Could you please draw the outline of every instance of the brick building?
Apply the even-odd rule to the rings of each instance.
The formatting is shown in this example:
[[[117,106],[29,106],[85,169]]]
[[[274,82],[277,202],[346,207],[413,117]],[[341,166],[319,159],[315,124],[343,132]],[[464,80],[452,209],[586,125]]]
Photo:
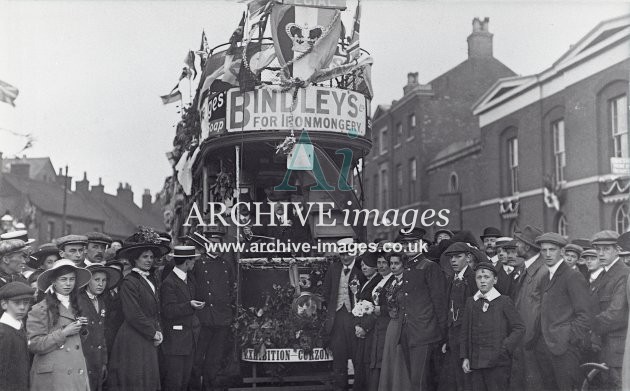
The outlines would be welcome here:
[[[461,194],[461,207],[455,213],[461,216],[465,227],[477,232],[490,225],[499,227],[508,234],[518,226],[531,225],[573,237],[589,237],[593,232],[603,229],[626,231],[630,228],[628,201],[630,178],[627,166],[628,150],[628,84],[630,72],[630,15],[605,21],[599,24],[543,72],[531,76],[502,78],[483,94],[473,108],[481,129],[480,139],[463,141],[440,152],[429,163],[426,169],[430,205],[436,205],[436,189],[446,189]]]
[[[471,107],[498,79],[514,75],[513,71],[493,57],[493,35],[489,31],[489,20],[474,18],[473,30],[468,39],[468,59],[426,84],[419,84],[418,73],[409,73],[407,84],[403,89],[403,96],[389,105],[378,105],[373,117],[373,149],[365,161],[365,208],[384,210],[392,208],[401,210],[412,209],[442,208],[459,209],[460,195],[446,184],[440,184],[433,174],[436,165],[453,156],[462,156],[479,150],[480,131],[477,118],[473,115]],[[382,226],[369,228],[368,239],[379,236],[392,238],[396,229]],[[449,228],[460,229],[459,214],[452,213]]]
[[[0,211],[4,214],[7,210],[16,221],[23,223],[29,231],[29,236],[43,243],[69,233],[79,234],[94,231],[103,232],[117,239],[123,239],[131,235],[140,224],[160,229],[164,228],[161,207],[158,199],[153,203],[151,195],[146,189],[142,199],[142,207],[137,206],[134,202],[132,188],[127,184],[119,184],[116,195],[111,195],[104,192],[104,187],[101,183],[90,186],[86,173],[81,181],[75,181],[75,190],[72,191],[72,177],[66,177],[60,172],[56,174],[49,158],[26,158],[2,159],[0,154]],[[63,200],[66,187],[66,226],[63,230]],[[64,180],[68,181],[68,187],[64,186]]]

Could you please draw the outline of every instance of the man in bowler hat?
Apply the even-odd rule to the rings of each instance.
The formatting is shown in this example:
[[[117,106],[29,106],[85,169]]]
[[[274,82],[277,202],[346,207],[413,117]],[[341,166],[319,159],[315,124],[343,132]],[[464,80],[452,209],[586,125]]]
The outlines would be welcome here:
[[[355,304],[355,297],[351,289],[351,285],[355,285],[359,289],[366,280],[355,257],[348,251],[339,252],[340,262],[335,262],[330,265],[323,280],[322,289],[322,295],[327,305],[327,316],[325,324],[325,333],[328,337],[328,345],[331,349],[333,354],[333,386],[335,390],[345,390],[347,386],[347,365],[348,359],[354,359],[356,338],[355,321],[351,311]],[[351,237],[338,240],[336,245],[346,249],[355,242]]]

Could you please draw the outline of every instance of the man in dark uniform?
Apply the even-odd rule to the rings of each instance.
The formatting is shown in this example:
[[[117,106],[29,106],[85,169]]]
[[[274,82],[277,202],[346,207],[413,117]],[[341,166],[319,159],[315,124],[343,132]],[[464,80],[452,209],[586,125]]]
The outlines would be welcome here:
[[[161,285],[160,298],[164,323],[163,327],[164,333],[164,341],[161,347],[164,355],[164,391],[172,391],[187,390],[191,374],[199,330],[199,322],[196,313],[205,307],[205,302],[195,300],[195,279],[188,273],[193,269],[196,259],[200,256],[195,250],[195,246],[174,246],[172,257],[175,265],[172,272],[168,274]]]
[[[621,372],[624,352],[622,348],[625,342],[628,325],[628,302],[626,292],[626,287],[630,269],[618,258],[619,248],[617,244],[618,235],[615,231],[605,230],[597,233],[592,237],[591,242],[603,267],[595,294],[599,304],[593,320],[593,332],[601,337],[602,343],[599,362],[605,362],[609,368],[605,389],[614,390],[621,390],[622,385]]]
[[[585,339],[592,324],[592,315],[593,303],[586,281],[579,272],[571,268],[563,261],[561,249],[567,244],[567,240],[562,236],[556,233],[548,232],[536,238],[536,242],[541,248],[541,254],[548,269],[544,278],[545,282],[541,305],[540,332],[536,347],[539,368],[544,388],[565,391],[573,390],[577,385],[579,373],[579,365],[580,355],[578,343]]]
[[[361,317],[355,317],[355,334],[357,338],[355,354],[353,361],[355,375],[353,388],[357,390],[366,390],[368,386],[369,369],[374,330],[376,316],[365,315]],[[357,292],[356,294],[357,302],[364,301],[370,302],[374,305],[373,291],[383,277],[377,271],[377,263],[378,253],[368,252],[361,257],[361,268],[363,275],[368,279],[359,287],[355,288]]]
[[[9,239],[0,241],[0,287],[10,282],[16,281],[24,283],[28,285],[27,280],[21,273],[29,256],[30,248],[27,243],[19,239]]]
[[[424,235],[426,234],[426,230],[417,226],[408,232],[403,232],[407,229],[401,229],[395,241],[404,245],[404,252],[407,257],[407,262],[405,267],[409,268],[419,263],[419,261],[423,258],[422,254],[428,251],[428,243],[424,239]]]
[[[197,231],[187,236],[202,255],[195,263],[192,273],[195,283],[195,300],[206,303],[197,313],[201,326],[198,344],[189,387],[194,390],[202,390],[201,378],[203,375],[203,387],[207,390],[217,386],[217,376],[221,368],[222,363],[230,348],[230,326],[234,318],[233,305],[233,300],[235,296],[235,288],[236,276],[234,263],[217,249],[206,252],[205,243],[221,243],[225,232],[212,227],[201,234]]]
[[[422,258],[410,268],[405,270],[402,277],[403,281],[401,286],[402,298],[399,312],[402,319],[400,342],[404,358],[408,368],[413,389],[421,391],[435,389],[435,383],[439,376],[438,362],[440,348],[446,337],[447,317],[446,283],[439,264]]]
[[[336,245],[348,251],[339,252],[340,262],[335,262],[330,265],[323,280],[322,289],[322,295],[327,305],[327,317],[325,325],[325,334],[329,336],[327,346],[332,350],[333,358],[333,386],[335,390],[345,390],[347,386],[347,367],[348,359],[354,359],[356,334],[355,333],[355,322],[351,311],[355,304],[355,298],[351,290],[351,285],[355,285],[359,288],[366,280],[354,255],[350,255],[349,247],[355,244],[353,238],[345,238],[338,241]]]

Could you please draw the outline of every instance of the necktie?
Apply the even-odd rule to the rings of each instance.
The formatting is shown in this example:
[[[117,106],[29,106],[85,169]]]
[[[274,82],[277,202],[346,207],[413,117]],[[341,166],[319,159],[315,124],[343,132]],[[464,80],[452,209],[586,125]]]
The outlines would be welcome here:
[[[350,273],[350,268],[348,267],[344,267],[343,271],[344,275],[348,275],[349,271]]]

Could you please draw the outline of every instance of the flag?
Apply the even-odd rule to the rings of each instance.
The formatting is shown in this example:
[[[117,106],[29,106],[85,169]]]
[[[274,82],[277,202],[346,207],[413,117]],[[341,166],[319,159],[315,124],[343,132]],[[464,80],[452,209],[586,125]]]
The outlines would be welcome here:
[[[221,81],[234,85],[238,85],[238,77],[242,61],[242,56],[243,50],[236,45],[243,40],[245,23],[246,17],[246,13],[244,12],[238,26],[231,36],[229,40],[230,45],[225,54],[224,69],[224,74]]]
[[[348,59],[349,60],[355,59],[359,57],[360,53],[359,36],[360,25],[361,9],[361,4],[359,0],[357,4],[354,20],[353,30],[349,46],[347,47]]]
[[[186,66],[182,68],[182,73],[180,74],[179,81],[183,80],[185,78],[190,78],[192,74],[191,70]]]
[[[15,103],[14,102],[17,97],[20,91],[15,87],[5,82],[0,81],[0,101],[10,104],[15,107]]]
[[[161,95],[162,102],[164,105],[172,103],[177,101],[181,101],[182,97],[181,93],[178,88],[179,88],[179,85],[176,85],[170,93],[166,95],[162,96]]]
[[[200,47],[199,51],[203,52],[207,54],[210,52],[210,49],[205,32],[205,30],[202,30],[202,34]]]
[[[195,79],[197,75],[197,71],[195,65],[195,56],[196,58],[194,51],[190,50],[187,55],[184,61],[185,65],[188,67],[190,72],[192,72],[193,77],[191,78]]]
[[[340,10],[334,9],[329,9],[314,7],[281,5],[275,4],[271,11],[271,29],[277,57],[286,75],[303,80],[308,80],[316,71],[328,67],[335,53],[341,30]]]

